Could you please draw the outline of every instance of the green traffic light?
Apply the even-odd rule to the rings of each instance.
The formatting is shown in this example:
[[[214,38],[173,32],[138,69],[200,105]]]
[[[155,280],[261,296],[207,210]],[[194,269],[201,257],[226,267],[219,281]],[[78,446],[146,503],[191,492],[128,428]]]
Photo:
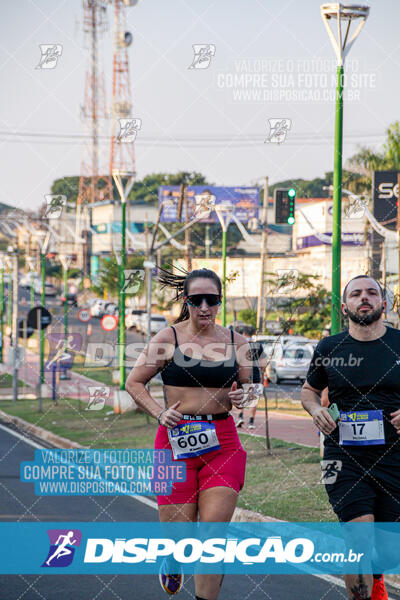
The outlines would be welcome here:
[[[290,198],[294,198],[296,195],[296,190],[294,188],[290,188],[292,189],[289,189],[287,193]]]
[[[287,221],[289,225],[293,225],[295,222],[295,218],[293,216],[289,216],[291,217],[288,217]]]

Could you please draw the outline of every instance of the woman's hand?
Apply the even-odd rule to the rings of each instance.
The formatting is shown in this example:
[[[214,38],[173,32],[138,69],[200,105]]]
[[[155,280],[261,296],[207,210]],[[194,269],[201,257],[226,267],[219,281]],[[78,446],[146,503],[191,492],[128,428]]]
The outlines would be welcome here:
[[[159,416],[158,420],[161,425],[171,429],[175,427],[177,423],[181,420],[183,415],[175,409],[180,405],[180,401],[178,401],[169,408],[163,410]]]
[[[244,390],[242,389],[238,389],[237,383],[236,381],[232,384],[231,389],[228,394],[228,396],[233,406],[237,408],[241,408],[241,405],[244,399]]]

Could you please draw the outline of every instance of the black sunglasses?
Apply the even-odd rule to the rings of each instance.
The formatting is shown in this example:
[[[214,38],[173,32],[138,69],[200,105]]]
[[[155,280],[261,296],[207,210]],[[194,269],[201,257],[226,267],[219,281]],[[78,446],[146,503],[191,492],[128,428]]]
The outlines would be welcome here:
[[[199,308],[201,305],[204,299],[209,307],[216,306],[221,304],[221,296],[217,294],[196,294],[192,295],[187,295],[187,303],[192,306]]]

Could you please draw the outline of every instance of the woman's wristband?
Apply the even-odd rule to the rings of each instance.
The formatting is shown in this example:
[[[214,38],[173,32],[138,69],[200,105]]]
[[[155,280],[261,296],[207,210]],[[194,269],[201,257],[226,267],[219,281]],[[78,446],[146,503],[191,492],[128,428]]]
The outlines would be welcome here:
[[[161,425],[162,425],[160,419],[163,413],[166,412],[167,408],[163,408],[165,409],[162,409],[157,417],[158,424]]]

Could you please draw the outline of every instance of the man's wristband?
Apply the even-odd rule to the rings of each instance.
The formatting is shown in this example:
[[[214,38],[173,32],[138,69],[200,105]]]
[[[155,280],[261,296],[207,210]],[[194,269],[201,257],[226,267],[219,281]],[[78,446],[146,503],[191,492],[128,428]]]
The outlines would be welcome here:
[[[158,424],[161,425],[161,421],[160,420],[161,416],[167,409],[168,408],[163,408],[165,409],[162,409],[157,417]]]

